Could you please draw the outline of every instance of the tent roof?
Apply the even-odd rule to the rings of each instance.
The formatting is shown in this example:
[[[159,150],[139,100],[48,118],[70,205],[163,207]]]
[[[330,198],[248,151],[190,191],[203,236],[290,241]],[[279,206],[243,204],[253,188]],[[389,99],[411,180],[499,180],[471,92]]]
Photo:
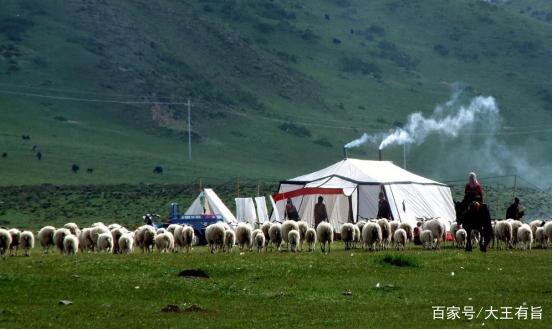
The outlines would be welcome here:
[[[317,181],[317,186],[325,186],[329,184],[332,186],[341,185],[335,178],[338,178],[359,184],[379,184],[402,183],[414,183],[421,184],[442,185],[446,185],[412,173],[401,168],[388,161],[377,161],[346,158],[321,170],[304,175],[285,181],[284,183],[305,183]]]

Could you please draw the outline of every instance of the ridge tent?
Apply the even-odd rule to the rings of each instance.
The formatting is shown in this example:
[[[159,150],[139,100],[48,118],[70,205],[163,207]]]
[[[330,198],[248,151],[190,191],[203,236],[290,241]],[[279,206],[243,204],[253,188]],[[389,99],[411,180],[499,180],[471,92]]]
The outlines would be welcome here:
[[[257,215],[255,207],[254,200],[250,197],[246,198],[235,198],[236,210],[236,219],[240,222],[246,222],[254,226],[257,221]]]
[[[237,225],[237,220],[233,214],[226,206],[218,196],[211,188],[206,188],[202,190],[202,191],[187,210],[184,215],[197,215],[206,214],[221,215],[226,223],[233,226]]]
[[[376,161],[347,158],[318,171],[280,182],[278,192],[272,196],[276,204],[276,209],[280,215],[285,215],[286,200],[290,198],[297,209],[301,219],[314,226],[314,209],[318,196],[323,196],[330,222],[337,232],[341,229],[341,225],[346,222],[356,222],[362,219],[376,218],[378,210],[378,193],[383,191],[390,205],[394,219],[402,222],[406,222],[415,227],[417,218],[439,217],[449,230],[449,222],[455,220],[455,210],[450,188],[446,185],[409,172],[395,165],[389,161]],[[275,219],[275,211],[270,218]]]

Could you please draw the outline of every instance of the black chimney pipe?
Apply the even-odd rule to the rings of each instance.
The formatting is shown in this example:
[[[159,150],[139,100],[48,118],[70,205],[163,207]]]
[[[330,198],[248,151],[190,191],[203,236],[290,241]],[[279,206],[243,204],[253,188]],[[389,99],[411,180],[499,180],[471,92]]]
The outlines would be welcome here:
[[[348,158],[347,153],[347,149],[345,146],[343,149],[344,157],[344,159],[347,159]]]
[[[379,161],[382,161],[382,150],[380,149],[379,148],[378,153]]]

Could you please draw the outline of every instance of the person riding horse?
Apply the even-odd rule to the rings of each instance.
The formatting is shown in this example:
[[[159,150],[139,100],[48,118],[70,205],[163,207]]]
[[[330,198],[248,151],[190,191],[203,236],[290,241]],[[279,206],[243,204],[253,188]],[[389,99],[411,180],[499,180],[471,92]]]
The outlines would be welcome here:
[[[472,250],[471,235],[472,230],[476,230],[481,233],[480,248],[482,252],[486,251],[492,235],[491,218],[489,210],[487,206],[484,202],[482,187],[478,181],[474,172],[469,172],[469,181],[465,187],[465,193],[463,201],[460,203],[456,203],[458,223],[462,224],[467,233],[468,237],[467,243],[465,248],[467,252]]]

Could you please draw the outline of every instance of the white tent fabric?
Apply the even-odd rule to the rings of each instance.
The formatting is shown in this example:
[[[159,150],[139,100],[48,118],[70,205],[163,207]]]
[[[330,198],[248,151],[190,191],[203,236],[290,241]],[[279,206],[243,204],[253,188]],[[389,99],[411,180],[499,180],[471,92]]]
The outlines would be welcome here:
[[[235,198],[236,208],[236,217],[239,222],[245,222],[250,223],[253,227],[257,221],[257,216],[254,202],[252,198]]]
[[[232,213],[221,200],[218,196],[213,190],[209,188],[205,188],[198,196],[187,210],[184,215],[195,215],[208,214],[221,215],[226,223],[236,225],[237,221]]]
[[[264,223],[269,221],[269,219],[265,196],[260,196],[254,198],[257,208],[258,223]]]
[[[272,210],[270,218],[271,221],[281,221],[282,219],[280,216],[279,211],[277,207],[273,197],[271,196],[269,196],[272,206],[273,209]]]
[[[284,214],[286,199],[290,198],[298,210],[301,219],[309,223],[314,224],[313,213],[314,205],[318,196],[323,195],[329,218],[335,229],[339,230],[342,224],[348,221],[348,216],[350,208],[348,197],[351,197],[351,208],[354,222],[363,218],[369,219],[377,217],[378,207],[378,193],[383,190],[390,205],[394,219],[415,225],[417,218],[439,217],[449,228],[449,222],[455,220],[455,211],[450,188],[446,185],[423,177],[407,171],[388,161],[373,161],[347,158],[321,170],[281,182],[278,193],[273,195],[279,213]]]

